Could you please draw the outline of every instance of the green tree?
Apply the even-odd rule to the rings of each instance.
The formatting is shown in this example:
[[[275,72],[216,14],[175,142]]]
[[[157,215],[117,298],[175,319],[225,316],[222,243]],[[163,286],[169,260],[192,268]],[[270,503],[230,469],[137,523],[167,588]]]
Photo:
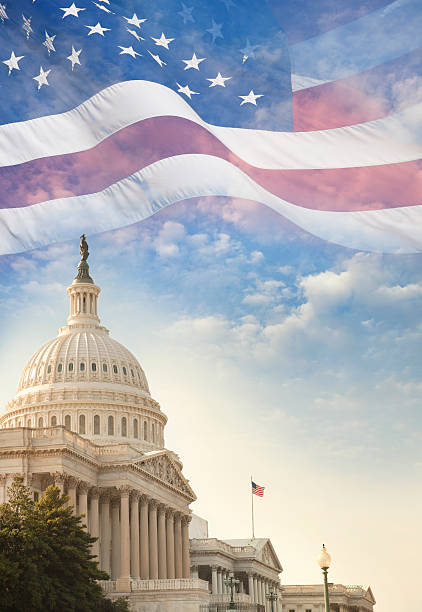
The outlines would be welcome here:
[[[40,501],[34,502],[21,477],[16,477],[9,489],[9,501],[0,505],[0,586],[1,610],[5,612],[38,612],[53,611],[74,612],[126,612],[128,608],[126,599],[113,602],[105,598],[97,581],[110,578],[105,572],[100,571],[91,553],[91,545],[95,540],[83,529],[81,518],[74,516],[71,509],[65,506],[68,497],[60,493],[59,489],[53,486],[48,487]]]

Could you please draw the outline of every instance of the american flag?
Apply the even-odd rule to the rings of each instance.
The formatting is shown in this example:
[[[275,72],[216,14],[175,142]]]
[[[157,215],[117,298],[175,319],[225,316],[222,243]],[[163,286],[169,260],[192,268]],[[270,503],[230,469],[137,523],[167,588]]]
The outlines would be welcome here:
[[[137,223],[177,201],[206,196],[258,201],[315,236],[355,249],[385,252],[417,252],[422,250],[420,193],[422,185],[422,49],[420,39],[422,16],[420,0],[335,0],[316,2],[309,0],[158,0],[153,3],[142,0],[21,0],[0,2],[0,253],[14,253],[50,243]]]
[[[256,484],[256,483],[252,481],[252,493],[260,497],[263,497],[265,487],[260,486]]]

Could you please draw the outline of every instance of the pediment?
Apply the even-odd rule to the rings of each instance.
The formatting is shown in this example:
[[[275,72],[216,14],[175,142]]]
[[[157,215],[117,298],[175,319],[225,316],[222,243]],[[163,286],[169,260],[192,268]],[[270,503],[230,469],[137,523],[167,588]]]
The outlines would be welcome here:
[[[180,468],[167,452],[164,451],[152,456],[146,456],[136,462],[136,465],[155,479],[176,490],[192,501],[196,500],[196,496],[185,477],[184,477]]]
[[[270,541],[268,540],[259,553],[257,557],[261,561],[267,565],[281,572],[282,568],[272,545]]]

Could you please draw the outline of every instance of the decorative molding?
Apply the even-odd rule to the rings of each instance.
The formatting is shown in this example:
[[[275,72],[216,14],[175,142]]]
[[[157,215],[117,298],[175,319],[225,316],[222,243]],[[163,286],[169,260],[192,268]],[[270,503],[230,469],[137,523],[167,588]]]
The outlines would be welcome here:
[[[163,452],[152,457],[146,457],[136,462],[136,465],[159,481],[170,486],[191,499],[191,501],[195,501],[196,497],[177,465],[169,456],[168,451],[163,451]]]

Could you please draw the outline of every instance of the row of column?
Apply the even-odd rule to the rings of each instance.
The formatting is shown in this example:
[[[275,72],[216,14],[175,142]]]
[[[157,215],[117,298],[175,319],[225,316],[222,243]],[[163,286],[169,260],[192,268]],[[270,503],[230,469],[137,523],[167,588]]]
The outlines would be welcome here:
[[[279,594],[279,583],[266,579],[266,578],[256,574],[248,573],[248,588],[249,594],[253,603],[264,605],[267,612],[270,612],[271,608],[271,604],[269,600],[267,600],[266,595],[272,589],[275,593]],[[279,610],[279,599],[274,604],[274,610]]]
[[[229,570],[216,566],[211,566],[211,590],[212,594],[226,594],[230,593],[230,588],[225,584],[225,580],[227,580],[231,573]],[[241,581],[239,584],[239,592],[243,594],[243,584]]]

